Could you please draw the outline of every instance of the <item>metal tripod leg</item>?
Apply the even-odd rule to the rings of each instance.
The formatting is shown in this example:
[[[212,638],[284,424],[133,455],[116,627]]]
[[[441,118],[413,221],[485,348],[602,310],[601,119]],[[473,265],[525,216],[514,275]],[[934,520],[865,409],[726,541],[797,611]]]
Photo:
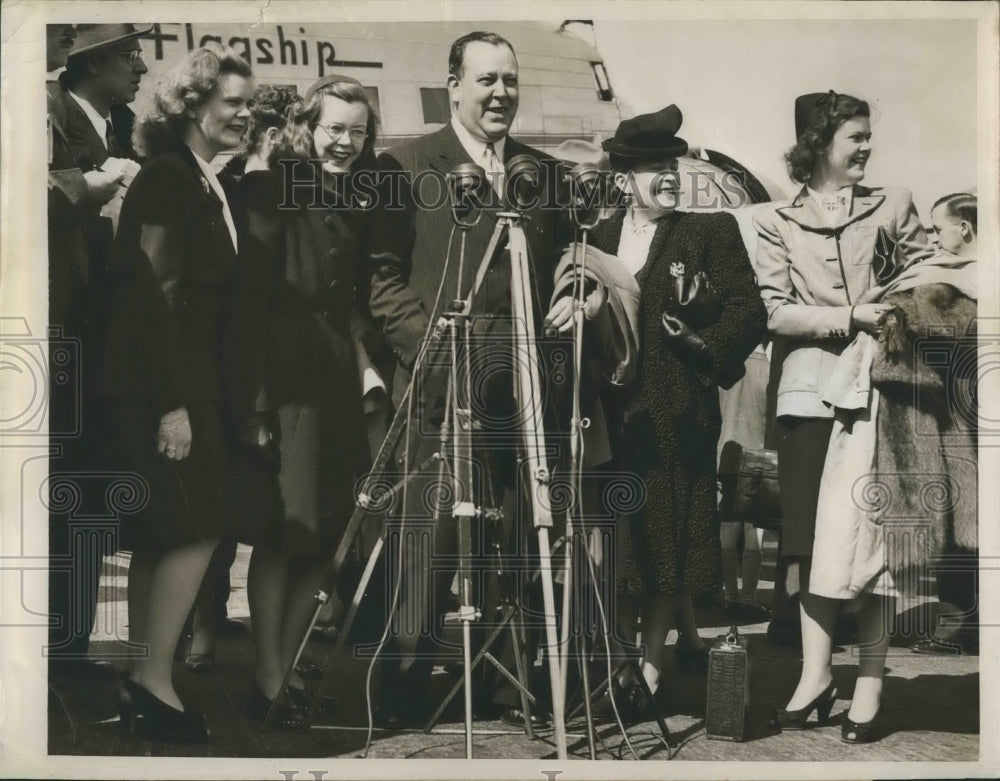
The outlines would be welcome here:
[[[518,215],[501,215],[513,221],[509,233],[509,250],[511,266],[511,297],[516,347],[527,352],[527,361],[515,360],[515,391],[519,409],[526,419],[523,425],[525,440],[525,461],[530,471],[529,487],[532,509],[532,518],[538,541],[553,712],[553,724],[558,758],[567,759],[564,700],[561,684],[561,665],[551,564],[549,533],[552,523],[544,424],[539,406],[542,398],[529,271],[527,242]]]
[[[330,565],[327,576],[327,583],[335,583],[366,515],[372,510],[372,503],[376,498],[372,494],[397,448],[401,437],[409,424],[410,400],[428,352],[440,343],[446,332],[453,332],[453,320],[443,315],[438,320],[421,346],[413,367],[413,373],[370,471],[359,493],[356,507],[349,520]],[[269,725],[284,699],[290,678],[317,622],[322,608],[329,599],[327,587],[316,594],[317,606],[297,649],[294,660],[285,673],[281,688],[273,701],[265,720],[265,726]],[[508,223],[500,219],[495,227],[486,253],[483,257],[472,288],[464,301],[463,312],[467,313],[484,280],[500,242],[507,230]],[[384,529],[365,569],[367,577],[362,585],[366,586],[384,544]],[[310,710],[310,723],[316,712],[322,691],[328,682],[330,671],[328,666],[321,684],[315,692]],[[348,618],[352,623],[365,589],[360,586],[356,592]],[[342,628],[335,651],[341,650],[349,633],[350,623]],[[399,483],[403,486],[412,478],[412,474]]]
[[[534,736],[531,730],[528,703],[535,703],[535,697],[531,694],[520,657],[520,642],[517,636],[517,627],[514,620],[521,609],[513,604],[503,605],[504,613],[499,622],[471,662],[471,669],[475,669],[482,661],[488,661],[519,690],[525,715],[526,727],[530,738]],[[512,633],[517,670],[516,679],[490,651],[504,629],[509,629]],[[448,706],[465,684],[464,678],[457,680],[423,728],[425,733],[431,732]]]

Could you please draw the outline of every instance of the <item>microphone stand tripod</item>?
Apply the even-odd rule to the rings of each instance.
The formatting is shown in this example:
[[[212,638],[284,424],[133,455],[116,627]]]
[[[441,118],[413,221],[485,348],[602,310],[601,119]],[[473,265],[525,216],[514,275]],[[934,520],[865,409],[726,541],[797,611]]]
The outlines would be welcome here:
[[[547,642],[549,648],[558,649],[555,606],[548,530],[553,525],[548,494],[550,478],[546,464],[545,433],[541,413],[541,387],[534,322],[527,241],[521,223],[523,216],[515,203],[515,210],[498,212],[495,229],[484,254],[471,289],[464,300],[453,302],[449,312],[441,316],[422,346],[414,365],[413,375],[385,439],[359,494],[358,502],[331,563],[326,581],[331,587],[317,590],[315,611],[264,723],[270,724],[287,689],[288,682],[340,572],[366,514],[383,498],[386,506],[422,470],[436,461],[443,472],[444,447],[397,483],[387,488],[379,482],[409,422],[407,411],[418,375],[430,348],[438,346],[447,330],[451,336],[452,363],[446,406],[445,426],[453,426],[456,469],[463,463],[471,470],[471,459],[459,456],[471,447],[472,415],[467,403],[470,397],[467,382],[463,386],[463,399],[455,395],[456,321],[461,321],[466,337],[470,330],[469,313],[502,239],[507,237],[511,268],[511,300],[513,319],[513,346],[524,350],[527,358],[514,362],[514,391],[518,409],[526,413],[522,425],[523,463],[531,470],[530,483],[533,523],[538,539]],[[479,617],[471,602],[471,519],[479,513],[468,495],[454,506],[460,551],[459,577],[461,608],[466,717],[466,757],[472,757],[471,622]],[[553,704],[553,719],[558,758],[567,758],[564,699],[561,686],[561,662],[557,652],[548,655]],[[376,562],[384,546],[385,528],[373,549],[333,652],[342,650]],[[308,723],[315,717],[323,691],[332,672],[329,664],[313,696]],[[466,230],[476,223],[459,217],[459,208],[453,203],[454,220],[463,230],[462,256]],[[471,178],[467,170],[456,172],[456,176]],[[485,177],[479,166],[467,166]],[[463,484],[471,489],[471,479]]]
[[[589,419],[581,418],[580,397],[584,312],[586,300],[586,258],[589,233],[600,221],[602,208],[607,201],[608,187],[606,176],[596,165],[580,163],[566,174],[570,187],[570,213],[579,241],[574,242],[573,374],[574,378],[572,402],[570,475],[572,484],[572,503],[567,514],[565,564],[561,647],[564,698],[567,684],[569,633],[572,617],[572,575],[575,562],[587,568],[597,604],[602,604],[599,584],[593,570],[594,566],[582,513],[582,471],[583,431],[591,425]],[[576,648],[580,663],[582,691],[590,759],[596,759],[595,732],[592,710],[592,699],[595,693],[601,694],[611,681],[600,684],[594,693],[590,688],[586,627],[582,627],[576,635]],[[636,662],[629,659],[626,663],[631,666],[644,696],[652,707],[656,721],[666,742],[670,746],[670,733]],[[610,633],[604,607],[600,611],[600,625],[607,649]],[[573,513],[579,518],[578,529],[573,526]],[[571,715],[579,712],[578,706]]]
[[[596,166],[579,164],[566,174],[570,187],[570,214],[580,241],[574,241],[573,275],[573,382],[570,430],[570,456],[571,504],[567,512],[562,617],[560,645],[562,698],[565,703],[569,668],[570,630],[573,623],[573,570],[576,563],[585,562],[589,571],[591,563],[582,515],[582,468],[583,432],[590,424],[590,420],[582,418],[580,404],[584,313],[586,294],[586,255],[589,230],[595,227],[600,218],[600,205],[604,199],[603,175]],[[596,759],[595,732],[591,703],[588,657],[583,629],[575,635],[576,652],[579,660],[584,698],[589,758]],[[578,530],[573,522],[574,514],[579,519]],[[597,583],[592,583],[595,593],[599,591]]]

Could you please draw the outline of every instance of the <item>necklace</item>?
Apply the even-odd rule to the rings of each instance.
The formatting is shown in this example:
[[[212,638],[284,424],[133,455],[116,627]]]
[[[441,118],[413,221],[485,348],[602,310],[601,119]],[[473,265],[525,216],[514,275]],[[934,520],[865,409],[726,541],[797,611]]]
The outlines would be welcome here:
[[[645,221],[637,222],[634,218],[634,214],[630,211],[627,216],[629,227],[634,236],[641,237],[647,234],[651,229],[655,228],[655,221]]]

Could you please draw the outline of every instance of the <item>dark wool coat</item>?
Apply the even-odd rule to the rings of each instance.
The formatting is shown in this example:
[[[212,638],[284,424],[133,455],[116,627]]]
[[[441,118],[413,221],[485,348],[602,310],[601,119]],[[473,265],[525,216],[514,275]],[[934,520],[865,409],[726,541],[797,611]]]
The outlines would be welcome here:
[[[149,502],[136,519],[123,522],[128,544],[161,548],[229,535],[231,529],[225,510],[225,474],[228,458],[223,412],[223,339],[228,326],[238,268],[236,252],[224,218],[223,206],[186,145],[181,144],[148,159],[130,186],[123,203],[111,262],[105,273],[109,281],[108,305],[101,317],[105,349],[98,390],[108,402],[107,435],[112,466],[141,474],[149,484]],[[163,414],[184,407],[189,415],[192,435],[191,454],[181,461],[166,461],[157,451],[157,428]]]
[[[237,429],[253,412],[264,413],[277,437],[281,468],[276,484],[274,472],[238,457],[234,503],[254,518],[245,535],[252,541],[271,541],[298,555],[321,555],[335,546],[353,509],[353,487],[366,465],[367,447],[357,358],[351,335],[364,339],[365,322],[361,273],[369,239],[369,219],[366,213],[337,206],[334,194],[299,188],[293,201],[283,205],[282,176],[276,172],[253,172],[241,178],[238,201],[241,212],[241,278],[238,286],[234,319],[246,341],[233,345],[232,387]]]
[[[53,366],[54,372],[79,377],[77,382],[53,383],[50,398],[50,428],[54,435],[76,432],[65,444],[71,450],[78,447],[88,455],[89,448],[77,429],[84,421],[78,420],[82,411],[89,415],[96,376],[94,371],[101,346],[94,315],[105,292],[100,270],[106,266],[111,252],[114,232],[111,220],[100,215],[101,207],[90,198],[84,174],[102,165],[108,157],[108,152],[83,110],[60,81],[47,84],[51,147],[48,181],[49,301],[49,324],[61,329],[63,337],[80,340],[79,349],[71,351],[80,364]],[[134,116],[128,106],[116,105],[109,112],[115,136],[124,156],[136,159],[130,140]]]
[[[977,547],[978,511],[977,457],[976,442],[977,406],[973,389],[977,380],[976,347],[976,303],[946,284],[928,284],[883,298],[895,307],[872,367],[872,382],[880,391],[876,460],[878,478],[888,489],[892,499],[883,512],[889,566],[898,587],[908,592],[940,555]]]
[[[688,595],[717,589],[721,583],[721,559],[717,510],[716,451],[721,425],[718,388],[720,378],[737,376],[747,357],[764,334],[766,316],[750,262],[735,219],[727,213],[674,213],[661,219],[651,243],[647,263],[636,275],[641,291],[639,320],[640,360],[638,379],[618,396],[619,460],[624,469],[637,475],[645,486],[645,497],[637,497],[624,534],[625,566],[621,585],[626,593]],[[698,330],[711,352],[711,373],[701,373],[676,354],[664,339],[660,317],[665,310],[678,315],[672,271],[688,277],[704,270],[723,305],[718,322]],[[595,247],[616,254],[624,220],[623,210],[597,226],[592,235]]]

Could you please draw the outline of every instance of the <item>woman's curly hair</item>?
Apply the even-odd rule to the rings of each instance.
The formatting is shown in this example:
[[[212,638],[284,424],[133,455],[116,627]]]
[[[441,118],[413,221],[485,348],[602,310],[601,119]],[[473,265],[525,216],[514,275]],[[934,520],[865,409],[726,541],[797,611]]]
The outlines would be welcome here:
[[[292,107],[281,137],[274,147],[269,162],[273,166],[277,160],[286,159],[311,160],[319,157],[313,138],[322,110],[324,96],[332,96],[349,103],[362,103],[368,110],[366,129],[367,135],[360,155],[351,167],[353,171],[375,169],[375,149],[379,127],[379,119],[375,109],[362,86],[352,81],[337,81],[324,86],[311,95],[307,101],[298,103]]]
[[[211,41],[206,45],[191,52],[167,74],[154,93],[152,107],[137,120],[133,135],[133,145],[140,155],[149,157],[174,147],[181,142],[190,119],[186,112],[199,108],[211,97],[223,76],[233,74],[247,78],[252,76],[251,66],[231,48]]]
[[[795,145],[785,155],[785,159],[791,179],[801,184],[807,184],[812,175],[818,160],[822,157],[840,126],[854,117],[870,117],[870,108],[868,103],[852,96],[833,92],[820,98],[813,110],[805,130],[799,134]]]
[[[294,106],[302,102],[293,87],[265,85],[256,88],[249,105],[250,114],[247,128],[240,151],[227,162],[223,170],[228,174],[239,177],[244,174],[247,158],[257,150],[265,134],[272,128],[283,129]]]

